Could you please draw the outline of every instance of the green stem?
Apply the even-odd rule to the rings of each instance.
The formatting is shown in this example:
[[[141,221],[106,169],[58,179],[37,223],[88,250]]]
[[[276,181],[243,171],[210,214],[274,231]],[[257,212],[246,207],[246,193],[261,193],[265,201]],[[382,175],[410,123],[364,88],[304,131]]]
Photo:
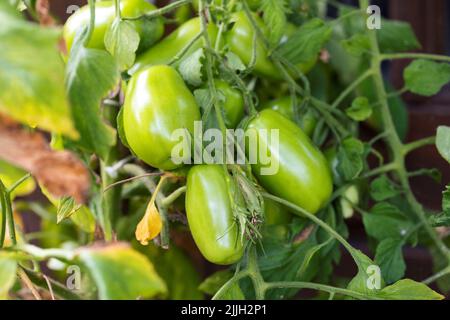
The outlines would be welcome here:
[[[417,54],[403,54],[381,55],[376,35],[376,31],[368,30],[367,32],[369,37],[371,49],[373,55],[371,59],[371,69],[374,71],[373,78],[375,86],[375,91],[381,104],[381,112],[384,128],[391,133],[385,139],[390,151],[393,160],[397,165],[396,173],[399,181],[402,187],[405,191],[406,200],[410,203],[411,208],[418,218],[423,224],[426,231],[435,244],[441,254],[450,262],[450,252],[446,246],[429,223],[422,206],[417,200],[412,192],[405,165],[404,151],[404,146],[395,130],[395,128],[386,97],[387,96],[381,71],[381,63],[383,59],[419,57],[426,57],[435,59],[440,56]],[[360,7],[363,11],[369,5],[369,0],[360,0]],[[446,60],[450,61],[450,58],[438,58],[441,60]]]
[[[248,276],[249,276],[249,274],[247,270],[242,270],[244,271],[241,271],[236,274],[223,285],[216,293],[212,298],[212,300],[218,300],[222,298],[229,288],[240,280]]]
[[[422,281],[424,284],[428,285],[449,274],[450,274],[450,265],[448,266],[442,270],[428,278]]]
[[[156,202],[161,218],[163,226],[160,235],[161,247],[167,249],[169,246],[170,239],[169,230],[169,225],[168,216],[166,208],[163,204],[163,201],[165,197],[164,193],[161,191],[156,194]],[[151,176],[142,168],[140,166],[132,164],[126,164],[122,169],[123,172],[132,175],[136,176],[143,177],[143,183],[152,194],[156,192],[157,185],[153,179],[156,175]]]
[[[11,201],[11,197],[9,193],[5,193],[5,202],[6,210],[8,221],[8,230],[9,232],[12,245],[17,245],[16,234],[14,219],[12,205]]]
[[[387,164],[376,168],[368,172],[361,176],[361,178],[365,179],[382,174],[392,171],[397,170],[398,168],[398,164],[394,162]]]
[[[170,206],[173,202],[177,200],[181,195],[185,193],[187,188],[186,186],[182,186],[174,191],[169,195],[162,200],[162,205],[166,207]]]
[[[331,294],[340,294],[354,298],[362,300],[366,299],[375,300],[380,300],[380,298],[373,296],[366,295],[352,290],[344,289],[326,285],[316,283],[304,282],[274,282],[266,284],[266,290],[270,289],[281,288],[311,289],[327,292]]]
[[[226,127],[219,104],[217,102],[217,97],[218,93],[214,82],[213,65],[213,57],[211,53],[212,49],[210,40],[207,28],[207,24],[206,19],[203,13],[203,10],[205,6],[205,0],[199,0],[199,14],[201,21],[201,29],[205,43],[206,51],[206,70],[208,82],[208,87],[211,92],[212,97],[212,101],[215,111],[219,127],[222,133],[222,137],[226,137]],[[223,145],[225,151],[226,146],[226,142],[224,138]]]
[[[373,70],[370,69],[365,72],[359,77],[350,84],[338,97],[332,104],[332,108],[338,108],[339,106],[349,94],[350,94],[365,80],[369,77],[373,75]]]
[[[262,192],[263,197],[270,199],[292,209],[293,210],[301,216],[304,216],[311,220],[324,229],[333,237],[343,245],[352,256],[354,256],[354,252],[355,250],[342,236],[326,223],[314,215],[310,213],[298,206],[290,202],[280,198],[267,193]]]
[[[105,241],[111,241],[113,237],[112,224],[111,220],[114,214],[113,211],[113,204],[115,200],[116,194],[112,192],[107,193],[103,193],[102,198],[102,214],[100,218],[100,224],[104,233]],[[111,185],[115,183],[114,179],[109,175],[107,169],[106,170],[107,164],[103,161],[101,161],[100,169],[101,173],[102,189],[107,189]]]
[[[115,8],[116,19],[121,19],[120,1],[122,0],[114,0]]]
[[[386,60],[407,59],[424,59],[441,61],[450,62],[450,57],[446,56],[440,55],[421,53],[395,53],[393,54],[380,54],[379,56],[380,60]]]
[[[156,18],[164,15],[180,7],[190,3],[193,1],[191,0],[178,0],[166,6],[152,11],[148,13],[138,17],[125,18],[124,20],[138,20],[143,18],[150,19]]]
[[[264,280],[261,274],[258,266],[256,248],[252,247],[249,251],[248,260],[248,264],[247,268],[248,274],[252,281],[254,288],[256,300],[263,300],[265,296],[265,293],[267,289],[267,285]]]
[[[29,172],[28,174],[27,174],[15,182],[7,191],[7,193],[12,194],[16,188],[22,184],[25,181],[32,176],[31,175]]]
[[[183,47],[181,51],[176,54],[170,61],[170,62],[167,64],[172,65],[176,63],[182,58],[184,57],[184,56],[199,39],[203,36],[203,32],[199,32],[194,38],[190,40],[188,44]]]
[[[6,234],[6,229],[7,213],[5,196],[6,194],[6,189],[1,179],[0,180],[0,197],[1,215],[0,236],[0,248],[3,248],[5,238]]]
[[[95,14],[96,0],[88,0],[89,7],[90,11],[90,20],[88,29],[88,33],[84,41],[84,46],[87,47],[94,31],[95,25]]]
[[[434,136],[432,137],[430,137],[418,140],[410,143],[403,146],[403,154],[406,155],[416,149],[429,145],[434,145],[436,140],[436,137]]]

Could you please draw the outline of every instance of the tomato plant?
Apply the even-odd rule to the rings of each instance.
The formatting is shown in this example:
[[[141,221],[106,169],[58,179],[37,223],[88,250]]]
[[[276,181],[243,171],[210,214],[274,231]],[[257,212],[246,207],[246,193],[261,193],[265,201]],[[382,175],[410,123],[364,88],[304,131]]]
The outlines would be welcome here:
[[[450,185],[443,191],[441,212],[432,211],[419,202],[412,190],[410,178],[425,174],[439,180],[442,174],[432,169],[409,170],[404,159],[413,151],[431,145],[450,163],[450,128],[444,124],[436,129],[436,135],[405,143],[408,124],[403,92],[429,97],[438,94],[450,81],[450,57],[412,52],[421,46],[409,24],[366,14],[370,0],[360,0],[357,8],[334,1],[286,0],[176,0],[159,7],[142,0],[90,0],[61,26],[36,1],[0,1],[0,299],[138,299],[284,299],[301,297],[306,288],[316,292],[315,298],[344,299],[443,299],[447,294],[450,275]],[[432,253],[435,272],[425,279],[404,278],[409,267],[402,249],[421,245]],[[386,61],[412,59],[404,70],[404,88],[396,90],[381,70]],[[349,219],[362,222],[369,248],[363,252],[353,246]],[[344,249],[353,260],[358,272],[340,280],[335,273]],[[29,234],[23,212],[32,212],[39,216],[39,232]],[[69,288],[68,273],[75,272],[74,289]],[[335,7],[336,16],[328,16],[326,7]],[[369,27],[378,18],[382,28]],[[206,275],[202,270],[218,270]]]

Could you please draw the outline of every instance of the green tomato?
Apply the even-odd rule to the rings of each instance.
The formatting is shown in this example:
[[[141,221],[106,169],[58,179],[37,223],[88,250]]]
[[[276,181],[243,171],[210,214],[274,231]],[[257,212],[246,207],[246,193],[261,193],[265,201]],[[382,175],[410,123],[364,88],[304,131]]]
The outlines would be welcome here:
[[[160,169],[169,170],[182,166],[174,163],[171,158],[171,151],[177,145],[177,141],[173,140],[171,136],[175,130],[185,128],[193,135],[194,129],[194,122],[201,119],[199,108],[194,97],[187,87],[180,75],[172,67],[162,65],[150,67],[134,75],[131,79],[128,86],[125,99],[123,113],[123,127],[127,142],[134,153],[147,164]]]
[[[267,168],[258,157],[257,164],[252,164],[252,168],[261,185],[271,193],[295,204],[312,213],[316,213],[330,197],[333,189],[333,183],[331,173],[327,162],[324,156],[313,144],[307,135],[294,123],[272,109],[265,109],[249,122],[246,133],[251,136],[255,135],[257,139],[258,154],[268,151],[272,160],[271,165],[278,164],[278,170],[275,174],[265,175],[261,173],[261,168]],[[276,142],[266,138],[272,129],[279,130],[279,136],[278,151],[276,147]],[[247,145],[247,152],[251,149]]]
[[[281,98],[269,101],[262,105],[262,109],[270,109],[274,110],[278,112],[290,120],[295,122],[295,118],[294,111],[292,103],[292,99],[289,95]],[[309,108],[300,120],[300,126],[307,135],[311,137],[317,124],[317,119],[312,110]],[[301,99],[298,99],[297,103],[301,103]]]
[[[225,100],[223,106],[225,118],[224,120],[227,127],[230,128],[234,128],[238,125],[242,118],[244,114],[244,106],[245,106],[243,97],[241,93],[238,89],[234,88],[227,82],[222,80],[216,79],[215,82],[216,89],[224,96]]]
[[[191,168],[187,180],[186,203],[186,210],[188,222],[194,240],[200,251],[207,260],[213,263],[223,265],[228,265],[236,262],[241,259],[244,250],[243,245],[240,239],[237,226],[235,222],[229,193],[230,183],[228,174],[222,166],[218,165],[198,165]]]
[[[274,201],[270,199],[264,199],[264,221],[265,225],[282,225],[290,223],[292,219],[292,215],[286,208]]]
[[[252,59],[253,51],[253,45],[254,29],[251,22],[244,11],[241,11],[234,14],[232,18],[234,24],[231,30],[228,32],[226,37],[230,50],[240,58],[244,64],[249,65]],[[254,68],[254,73],[261,76],[276,80],[284,79],[282,75],[270,59],[269,54],[265,48],[261,39],[257,38],[256,43],[256,62]],[[297,67],[304,75],[313,68],[317,61],[318,57],[314,57],[314,58],[306,62],[298,64]],[[253,13],[253,18],[260,29],[266,37],[269,33],[268,28],[257,14]],[[295,31],[295,27],[291,27],[287,29],[282,41],[287,40]],[[293,74],[294,78],[297,75]]]
[[[232,29],[227,33],[226,38],[230,50],[240,58],[244,64],[249,65],[252,59],[254,30],[251,22],[244,11],[234,13],[231,20],[234,22]],[[265,50],[264,45],[258,37],[256,43],[256,62],[254,68],[254,72],[259,75],[271,78],[278,78],[278,71],[273,63],[269,59],[267,50]],[[264,34],[268,34],[267,28],[261,18],[257,14],[252,14],[257,24]]]
[[[139,56],[138,56],[135,64],[129,73],[132,74],[148,66],[163,64],[167,64],[189,44],[201,31],[201,21],[199,17],[188,20],[168,36],[145,52]],[[209,22],[207,29],[211,42],[214,43],[218,32],[217,27],[213,24]],[[202,47],[204,39],[198,39],[184,55],[186,57]]]
[[[88,48],[105,49],[104,40],[105,34],[115,17],[115,5],[113,0],[96,2],[95,19],[95,27],[88,45]],[[141,20],[137,21],[131,21],[132,25],[139,34],[141,39],[138,51],[145,50],[162,37],[164,33],[164,24],[162,19],[158,18],[150,21]],[[69,53],[76,35],[83,27],[89,26],[90,20],[90,9],[88,5],[81,8],[77,11],[69,18],[64,26],[63,35]],[[152,11],[156,9],[156,7],[144,0],[121,0],[121,14],[123,18],[135,18]]]

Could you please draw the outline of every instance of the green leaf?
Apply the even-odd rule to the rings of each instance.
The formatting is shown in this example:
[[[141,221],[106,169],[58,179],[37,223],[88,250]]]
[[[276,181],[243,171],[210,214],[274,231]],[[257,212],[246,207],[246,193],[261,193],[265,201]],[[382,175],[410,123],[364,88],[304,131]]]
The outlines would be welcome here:
[[[278,44],[284,32],[287,23],[287,19],[286,14],[288,10],[287,7],[287,0],[263,0],[259,8],[263,11],[263,19],[266,26],[270,26],[269,31],[269,41],[274,45]]]
[[[228,280],[232,278],[233,274],[233,272],[229,270],[222,270],[214,273],[207,278],[199,285],[199,289],[206,294],[213,296]]]
[[[386,238],[379,243],[376,250],[375,258],[375,262],[380,266],[382,275],[386,283],[392,283],[402,278],[404,275],[406,268],[405,262],[403,257],[402,248],[404,243],[402,239],[396,238]]]
[[[187,299],[192,300],[199,300],[203,298],[203,295],[198,287],[200,284],[200,276],[191,260],[181,249],[172,244],[169,250],[163,249],[152,245],[144,246],[138,244],[137,249],[142,253],[146,255],[154,265],[157,272],[165,282],[168,290],[167,299],[179,300],[183,300]]]
[[[73,214],[80,209],[81,205],[77,205],[74,200],[73,197],[68,196],[64,196],[59,200],[59,204],[57,208],[57,223],[59,223],[65,219],[70,217]]]
[[[346,108],[346,114],[352,119],[356,121],[364,121],[368,119],[372,114],[372,108],[370,104],[368,99],[365,97],[358,97],[353,101],[351,107],[350,106],[347,110]]]
[[[443,213],[432,215],[429,218],[429,223],[434,227],[449,227],[450,225],[450,214],[447,214],[443,212]]]
[[[115,19],[106,32],[104,40],[106,49],[115,57],[120,70],[125,70],[132,66],[136,57],[136,52],[139,46],[140,38],[138,33],[135,29],[131,22],[118,19]]]
[[[446,186],[446,190],[443,192],[442,207],[443,212],[441,214],[435,215],[430,216],[429,219],[430,222],[433,227],[445,226],[446,227],[450,226],[450,185]]]
[[[367,34],[358,34],[360,33],[353,35],[350,39],[346,39],[341,41],[341,44],[348,53],[355,56],[360,56],[366,53],[370,52],[370,43],[369,38]]]
[[[79,34],[72,48],[67,67],[66,80],[66,89],[73,108],[73,114],[76,127],[81,135],[79,144],[86,149],[97,153],[101,158],[105,158],[108,154],[111,146],[115,145],[116,141],[115,130],[103,121],[100,110],[101,99],[107,95],[108,91],[112,90],[119,80],[119,72],[117,64],[115,60],[110,54],[105,51],[96,49],[88,49],[82,46],[83,34]]]
[[[16,182],[26,175],[27,173],[26,171],[11,164],[5,161],[0,159],[0,178],[4,184],[6,188],[9,188]],[[34,191],[36,187],[36,184],[34,179],[30,177],[25,181],[20,184],[13,192],[13,196],[22,196],[27,195]]]
[[[293,64],[307,63],[313,59],[318,55],[325,44],[330,39],[332,32],[331,26],[320,19],[314,18],[304,24],[284,43],[277,49],[278,53]]]
[[[227,52],[225,56],[227,61],[228,66],[234,71],[238,71],[237,72],[246,70],[247,68],[240,58],[235,54],[233,52],[229,51],[230,52]]]
[[[441,295],[434,291],[424,284],[408,279],[404,279],[398,281],[395,283],[382,289],[377,295],[383,298],[393,300],[441,300],[445,297]]]
[[[450,163],[450,127],[446,126],[439,126],[437,129],[436,142],[436,146],[440,154],[446,161]]]
[[[410,24],[406,22],[400,21],[382,19],[381,29],[377,30],[377,34],[380,48],[380,51],[384,53],[401,52],[422,48]]]
[[[358,267],[358,271],[356,275],[350,282],[347,287],[350,290],[356,291],[368,295],[375,295],[380,289],[384,287],[384,281],[380,272],[379,268],[372,260],[359,250],[353,250],[352,255]]]
[[[218,271],[213,274],[207,278],[200,284],[199,289],[206,294],[211,295],[209,296],[214,296],[217,292],[228,280],[232,278],[233,274],[230,270],[223,270],[222,271]],[[223,294],[222,299],[225,300],[244,300],[245,296],[240,288],[238,283],[235,283]]]
[[[91,210],[87,207],[87,206],[83,205],[81,207],[72,214],[71,214],[70,218],[75,225],[79,228],[85,232],[90,233],[94,233],[96,225],[96,222],[95,217]]]
[[[79,251],[79,260],[89,271],[92,278],[97,286],[100,300],[122,300],[127,299],[150,298],[167,293],[166,285],[156,272],[151,262],[143,255],[123,244],[116,244],[105,247],[100,247],[84,248]]]
[[[11,256],[11,255],[6,252],[0,252],[0,300],[8,299],[8,293],[14,284],[16,280],[17,262]]]
[[[383,201],[394,197],[400,194],[401,190],[385,175],[383,175],[373,180],[370,186],[370,193],[372,198],[376,201]]]
[[[419,59],[413,61],[404,71],[405,87],[410,91],[416,94],[424,96],[431,96],[437,94],[442,88],[445,85],[450,81],[450,64],[446,63],[439,63],[428,60]]]
[[[382,241],[387,238],[403,238],[412,227],[412,224],[398,208],[388,203],[381,202],[372,207],[369,213],[363,214],[363,221],[367,234],[379,241]]]
[[[178,70],[185,81],[191,85],[196,86],[200,86],[202,83],[202,73],[203,63],[205,56],[203,48],[200,48],[184,59],[183,59],[178,68]]]
[[[354,179],[359,176],[362,171],[364,167],[363,154],[364,156],[364,144],[359,140],[355,138],[350,137],[345,139],[340,146],[337,156],[338,158],[338,162],[337,171],[346,181]]]
[[[64,89],[64,64],[58,51],[58,43],[60,35],[60,28],[43,28],[36,24],[22,20],[19,16],[13,15],[2,9],[0,13],[0,111],[21,122],[33,127],[37,127],[50,131],[63,134],[75,140],[80,136],[73,125],[70,107]]]

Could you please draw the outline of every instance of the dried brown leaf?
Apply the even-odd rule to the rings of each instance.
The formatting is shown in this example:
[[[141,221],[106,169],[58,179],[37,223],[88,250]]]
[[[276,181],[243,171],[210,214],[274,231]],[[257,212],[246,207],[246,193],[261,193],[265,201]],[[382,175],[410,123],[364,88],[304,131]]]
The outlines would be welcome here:
[[[51,149],[45,137],[42,133],[35,131],[33,132],[23,128],[19,125],[6,117],[0,115],[0,158],[26,170],[36,177],[39,182],[55,197],[71,196],[75,199],[77,203],[85,203],[89,188],[90,180],[88,170],[84,165],[75,155],[68,151],[55,151]]]

